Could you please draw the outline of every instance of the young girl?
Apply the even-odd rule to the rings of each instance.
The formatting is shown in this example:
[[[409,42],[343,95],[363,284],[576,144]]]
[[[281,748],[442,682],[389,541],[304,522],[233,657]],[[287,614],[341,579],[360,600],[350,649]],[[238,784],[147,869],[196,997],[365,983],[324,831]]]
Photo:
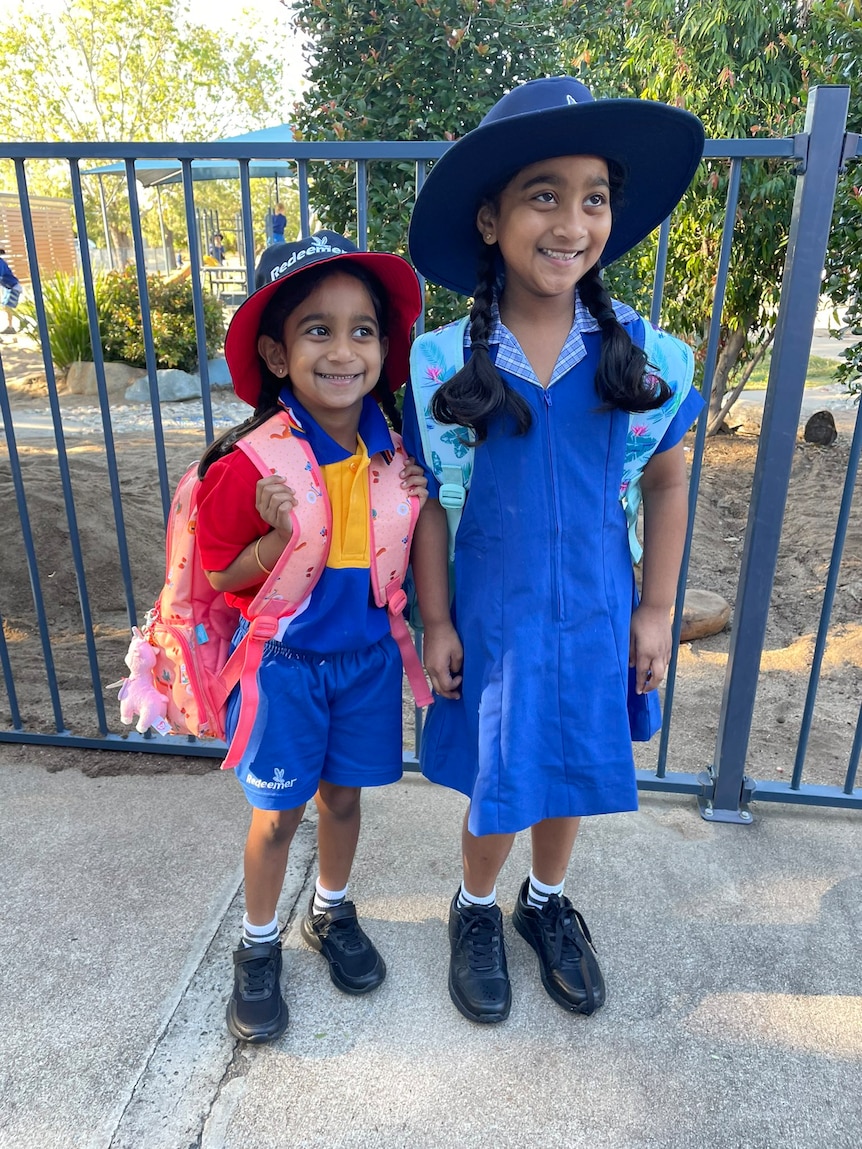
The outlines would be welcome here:
[[[402,773],[401,699],[402,665],[386,612],[371,598],[369,525],[372,475],[393,461],[393,439],[376,400],[398,421],[391,392],[407,377],[410,331],[422,305],[417,278],[407,262],[391,254],[359,252],[346,238],[325,230],[306,240],[266,249],[257,268],[258,288],[234,315],[224,349],[237,395],[256,409],[253,417],[215,442],[202,457],[197,541],[210,582],[244,613],[291,538],[296,496],[279,475],[264,478],[235,443],[282,408],[289,408],[291,433],[306,440],[322,472],[333,516],[326,566],[312,593],[266,645],[258,676],[259,702],[252,731],[236,771],[253,811],[245,851],[245,912],[241,945],[234,954],[235,984],[227,1009],[227,1025],[235,1037],[256,1043],[276,1039],[287,1026],[287,1010],[280,991],[281,953],[276,909],[292,839],[308,799],[314,795],[318,811],[319,877],[301,933],[328,960],[332,981],[346,993],[363,994],[381,984],[386,965],[359,924],[346,889],[359,833],[361,787],[393,783]],[[407,494],[424,502],[427,492],[421,469],[410,460],[401,471],[398,513],[405,514]],[[238,689],[228,704],[227,733],[233,738],[242,700]],[[237,641],[249,627],[242,621]]]
[[[670,619],[686,526],[686,474],[681,440],[703,404],[691,384],[691,353],[668,335],[665,362],[681,364],[661,377],[642,349],[648,329],[636,312],[609,297],[599,269],[641,240],[670,213],[691,180],[702,152],[703,131],[696,117],[665,105],[639,100],[594,100],[584,85],[567,76],[533,81],[510,92],[434,166],[418,197],[410,229],[410,255],[423,276],[474,299],[464,343],[466,366],[438,389],[422,420],[465,427],[472,452],[472,479],[455,540],[453,607],[450,615],[445,514],[437,498],[429,498],[417,525],[412,562],[425,633],[425,664],[437,696],[422,737],[422,768],[427,777],[463,792],[471,800],[462,835],[464,879],[450,907],[450,996],[463,1015],[476,1022],[500,1022],[509,1015],[511,997],[495,883],[518,830],[531,828],[532,868],[517,897],[513,926],[537,952],[544,988],[565,1009],[590,1014],[604,1003],[605,991],[588,928],[562,890],[581,816],[637,808],[631,735],[654,732],[655,695],[671,654]],[[648,454],[650,437],[659,439],[641,477],[645,530],[642,597],[638,606],[620,485],[632,445]],[[422,458],[416,412],[408,401],[404,415],[409,449]],[[430,494],[440,487],[429,469]]]

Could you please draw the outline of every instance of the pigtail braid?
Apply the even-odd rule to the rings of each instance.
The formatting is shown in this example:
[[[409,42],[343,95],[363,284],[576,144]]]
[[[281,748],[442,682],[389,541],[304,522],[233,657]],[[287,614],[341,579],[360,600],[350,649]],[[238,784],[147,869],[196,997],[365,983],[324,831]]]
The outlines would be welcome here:
[[[595,378],[597,395],[607,407],[640,412],[659,408],[673,393],[667,383],[654,373],[647,374],[648,364],[644,351],[634,344],[626,331],[616,318],[612,301],[596,265],[579,281],[577,289],[585,306],[600,326],[602,337],[601,352]]]
[[[277,377],[261,362],[262,387],[254,414],[240,424],[226,431],[209,445],[204,452],[198,466],[198,476],[202,479],[211,465],[231,451],[238,440],[261,425],[274,415],[279,409],[279,395],[285,381]]]
[[[462,369],[438,389],[433,398],[431,406],[432,415],[439,423],[469,426],[474,434],[473,446],[487,439],[489,421],[495,416],[505,411],[514,418],[518,435],[529,430],[531,419],[529,408],[525,401],[507,385],[497,371],[489,352],[489,344],[496,273],[496,246],[483,246],[478,269],[478,279],[470,316],[471,356]]]
[[[403,425],[402,417],[396,403],[395,398],[384,377],[375,386],[373,394],[394,431],[400,435]]]

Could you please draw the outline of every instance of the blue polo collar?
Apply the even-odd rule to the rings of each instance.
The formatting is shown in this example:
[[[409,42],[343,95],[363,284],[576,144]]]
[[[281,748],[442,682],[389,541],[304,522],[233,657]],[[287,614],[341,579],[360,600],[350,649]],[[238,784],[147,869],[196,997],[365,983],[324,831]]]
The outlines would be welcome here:
[[[347,451],[330,436],[303,406],[289,388],[285,386],[278,397],[282,406],[290,408],[301,429],[300,433],[306,438],[316,459],[321,466],[349,459],[354,452]],[[392,452],[393,448],[391,435],[385,418],[376,400],[369,394],[364,397],[359,422],[358,433],[370,456],[380,453]]]

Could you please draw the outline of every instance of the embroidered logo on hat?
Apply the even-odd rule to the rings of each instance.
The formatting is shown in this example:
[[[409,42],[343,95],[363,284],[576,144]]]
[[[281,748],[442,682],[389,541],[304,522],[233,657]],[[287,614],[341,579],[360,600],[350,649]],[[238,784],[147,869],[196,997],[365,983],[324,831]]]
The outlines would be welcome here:
[[[307,256],[334,255],[340,255],[345,254],[356,249],[336,246],[332,245],[324,235],[317,235],[312,238],[311,245],[293,252],[288,259],[271,270],[269,278],[271,283],[276,281]]]

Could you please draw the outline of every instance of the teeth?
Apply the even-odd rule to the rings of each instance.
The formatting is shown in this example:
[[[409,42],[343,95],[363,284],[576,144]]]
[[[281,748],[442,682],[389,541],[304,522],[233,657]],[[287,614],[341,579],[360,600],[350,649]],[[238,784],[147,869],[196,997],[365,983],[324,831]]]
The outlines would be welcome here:
[[[552,258],[569,261],[574,259],[578,256],[579,252],[569,252],[557,251],[550,249],[541,249],[544,254]]]

